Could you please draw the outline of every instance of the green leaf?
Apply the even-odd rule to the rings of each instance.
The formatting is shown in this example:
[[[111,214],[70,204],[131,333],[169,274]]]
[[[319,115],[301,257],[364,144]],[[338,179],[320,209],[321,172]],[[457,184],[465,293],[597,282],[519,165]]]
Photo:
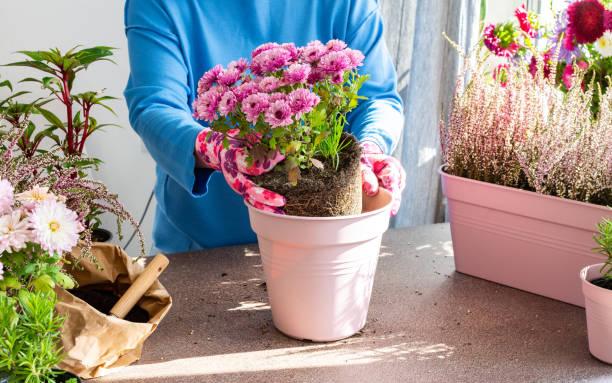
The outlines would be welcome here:
[[[0,87],[8,87],[12,92],[13,90],[13,89],[12,85],[9,80],[5,80],[5,81],[0,82]]]
[[[7,277],[1,280],[0,281],[0,285],[3,289],[4,290],[8,288],[16,289],[20,289],[22,286],[21,284],[16,277]]]
[[[49,291],[51,291],[55,286],[55,284],[49,275],[44,274],[39,277],[33,281],[32,281],[31,285],[35,288],[35,290],[44,292]]]
[[[23,61],[19,62],[16,62],[3,65],[6,66],[18,66],[29,67],[40,70],[47,73],[54,74],[56,73],[54,69],[47,65],[41,62],[35,61]]]
[[[62,286],[65,289],[69,289],[74,288],[75,284],[74,280],[72,278],[65,274],[60,272],[55,275],[56,280],[58,284]]]
[[[62,122],[55,114],[45,109],[41,108],[37,108],[37,109],[43,116],[43,117],[53,125],[59,127],[63,127],[63,123]]]

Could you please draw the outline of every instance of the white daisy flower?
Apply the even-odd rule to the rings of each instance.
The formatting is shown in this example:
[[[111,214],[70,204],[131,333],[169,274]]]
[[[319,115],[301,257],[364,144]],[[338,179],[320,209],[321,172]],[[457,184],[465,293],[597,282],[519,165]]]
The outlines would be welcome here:
[[[50,199],[57,199],[57,197],[52,193],[48,191],[48,187],[41,187],[37,185],[30,190],[17,194],[16,197],[22,204],[25,208],[30,209],[34,208],[36,204],[42,201]]]
[[[0,253],[5,252],[11,253],[12,251],[16,251],[26,247],[26,242],[32,241],[32,235],[27,217],[22,219],[22,210],[16,210],[8,214],[0,216]]]
[[[593,45],[596,50],[604,57],[608,57],[612,56],[612,31],[606,30],[601,38],[595,41]]]
[[[37,243],[45,250],[52,252],[54,251],[60,253],[64,251],[70,251],[76,244],[79,237],[78,232],[78,221],[77,214],[73,211],[67,208],[64,204],[53,199],[46,199],[36,205],[30,217],[31,223]]]
[[[9,212],[11,207],[13,203],[13,188],[9,181],[0,179],[0,214],[4,214]]]

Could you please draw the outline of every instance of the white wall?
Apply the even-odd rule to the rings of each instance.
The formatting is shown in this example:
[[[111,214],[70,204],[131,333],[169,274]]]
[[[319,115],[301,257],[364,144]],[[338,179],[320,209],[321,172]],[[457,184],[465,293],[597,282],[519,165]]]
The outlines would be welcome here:
[[[138,221],[141,217],[145,204],[154,184],[154,164],[138,137],[129,125],[127,108],[122,93],[129,74],[127,44],[123,28],[123,11],[124,1],[42,0],[0,0],[0,37],[0,64],[21,60],[22,55],[12,53],[19,50],[44,50],[55,46],[64,51],[78,44],[85,46],[106,45],[118,48],[114,56],[117,66],[107,62],[94,63],[88,71],[80,76],[74,86],[76,92],[106,88],[106,93],[120,99],[111,103],[118,117],[101,108],[94,116],[100,122],[118,123],[125,128],[111,128],[93,134],[86,143],[86,150],[90,156],[100,158],[105,162],[94,177],[104,182],[111,191],[119,195],[119,199]],[[0,67],[1,78],[11,80],[14,84],[18,79],[40,74],[26,68]],[[153,203],[141,228],[146,237],[147,247],[151,247],[151,233],[154,208]],[[114,232],[116,222],[112,216],[103,217],[104,226]],[[127,250],[132,257],[138,253],[136,238]],[[131,227],[124,225],[124,244],[132,231]],[[116,235],[113,242],[118,243]],[[35,92],[35,87],[28,87]]]

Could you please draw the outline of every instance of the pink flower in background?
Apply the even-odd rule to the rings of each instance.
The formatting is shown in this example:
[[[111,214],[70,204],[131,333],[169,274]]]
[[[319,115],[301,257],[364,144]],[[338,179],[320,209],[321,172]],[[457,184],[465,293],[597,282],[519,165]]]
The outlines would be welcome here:
[[[581,0],[570,4],[567,9],[568,19],[569,20],[568,27],[569,33],[574,36],[579,44],[588,43],[592,43],[602,36],[605,30],[604,20],[605,18],[605,7],[597,0]]]
[[[327,48],[320,41],[316,40],[309,43],[304,48],[302,52],[302,59],[309,63],[313,63],[318,60],[327,52]]]
[[[290,62],[292,55],[290,51],[282,47],[276,47],[262,52],[252,59],[250,70],[256,75],[262,75],[267,73],[274,72],[286,65]]]
[[[273,42],[268,42],[270,43],[266,43],[262,44],[253,50],[251,54],[251,58],[252,60],[262,52],[281,46],[277,43]]]
[[[282,79],[282,84],[288,84],[293,85],[299,83],[305,83],[311,70],[311,66],[307,64],[292,64],[284,71]]]
[[[312,69],[309,75],[307,81],[308,86],[312,86],[316,83],[324,79],[325,79],[326,75],[322,70],[318,68],[313,68],[315,69]]]
[[[524,3],[515,10],[515,14],[519,22],[520,28],[529,36],[533,38],[536,36],[536,31],[529,19],[529,16]]]
[[[341,51],[348,46],[346,43],[340,40],[336,39],[327,42],[325,46],[330,51]]]
[[[352,50],[348,49],[345,51],[351,62],[350,70],[351,69],[355,69],[360,66],[361,66],[365,57],[360,50]]]
[[[516,53],[519,47],[519,45],[514,42],[510,42],[506,47],[502,46],[502,42],[500,38],[496,35],[496,28],[494,24],[489,24],[483,31],[484,39],[484,43],[487,48],[496,55],[503,57],[512,58]]]
[[[498,80],[501,86],[504,87],[506,86],[507,80],[506,76],[509,65],[507,64],[500,64],[494,69],[493,74],[493,79]]]
[[[569,89],[572,87],[574,74],[574,68],[572,64],[568,64],[565,68],[563,74],[563,81],[566,87]],[[588,68],[588,64],[583,61],[579,61],[576,63],[580,70],[585,70]],[[584,85],[582,84],[582,88],[584,89]]]
[[[236,106],[237,101],[236,97],[232,91],[226,91],[221,98],[218,104],[217,108],[221,116],[225,116],[234,111]]]
[[[270,104],[265,114],[265,121],[272,127],[284,126],[289,125],[293,123],[292,116],[292,109],[287,101],[278,100]]]
[[[549,78],[551,71],[551,57],[553,53],[550,49],[549,51],[545,52],[542,57],[544,78]],[[529,72],[534,78],[538,70],[536,56],[533,56],[529,65]]]
[[[320,99],[316,94],[311,91],[303,88],[299,88],[290,93],[289,97],[291,109],[292,113],[296,115],[296,118],[300,118],[304,114],[309,113],[318,103]]]
[[[30,216],[30,221],[36,241],[44,250],[60,253],[64,251],[70,251],[76,244],[79,237],[78,232],[79,228],[77,216],[75,212],[69,209],[62,203],[52,200],[45,200],[37,205]]]
[[[285,101],[290,97],[286,94],[281,92],[274,92],[269,95],[269,102],[272,103],[276,101],[281,100]]]
[[[228,65],[228,69],[236,69],[242,73],[243,72],[249,67],[249,64],[247,60],[243,58],[238,59],[240,60],[235,61],[231,61]]]
[[[217,65],[211,69],[204,74],[198,83],[198,93],[202,93],[207,91],[217,80],[219,74],[222,72],[223,68],[221,65]]]
[[[328,75],[349,69],[351,65],[351,60],[344,52],[340,51],[331,51],[322,57],[319,62],[317,66]]]
[[[194,113],[194,118],[201,119],[210,122],[215,121],[218,117],[216,110],[217,106],[222,96],[214,87],[209,90],[199,95],[193,105]]]
[[[30,210],[34,208],[36,204],[44,200],[49,199],[57,199],[57,197],[52,193],[48,191],[49,187],[41,187],[36,184],[33,188],[27,191],[20,193],[16,195],[17,200],[20,201],[25,208]]]
[[[220,72],[217,78],[217,82],[221,85],[230,86],[234,85],[240,78],[242,74],[243,73],[236,68],[229,68],[226,70],[224,70]]]
[[[259,87],[257,83],[253,82],[242,82],[241,84],[231,89],[233,93],[234,93],[236,97],[238,102],[242,102],[247,96],[258,93]]]
[[[2,179],[0,182],[0,214],[3,214],[9,211],[13,203],[13,196],[14,198],[13,192],[14,194],[13,188],[10,182]]]
[[[267,76],[262,79],[259,83],[259,89],[261,92],[268,93],[272,92],[277,89],[280,85],[280,80],[277,78],[273,76]]]
[[[299,52],[294,43],[285,43],[281,45],[281,48],[288,52],[289,56],[289,61],[294,61],[298,58]]]
[[[0,253],[16,251],[26,247],[26,242],[33,240],[28,220],[25,216],[21,209],[18,209],[0,217]]]
[[[247,121],[255,124],[260,114],[260,113],[267,109],[269,105],[268,95],[264,93],[258,93],[250,95],[244,99],[241,105],[242,109],[246,116]]]

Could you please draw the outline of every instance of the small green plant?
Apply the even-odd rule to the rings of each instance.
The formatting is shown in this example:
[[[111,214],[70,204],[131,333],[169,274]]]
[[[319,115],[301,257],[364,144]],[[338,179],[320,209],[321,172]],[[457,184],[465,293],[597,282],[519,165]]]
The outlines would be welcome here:
[[[31,292],[21,289],[16,297],[0,296],[0,376],[9,375],[9,382],[42,383],[50,383],[55,382],[54,378],[62,372],[53,368],[62,360],[61,349],[58,345],[60,340],[60,330],[64,320],[55,313],[56,295],[52,292]]]
[[[597,224],[599,234],[594,234],[594,239],[598,246],[592,249],[595,252],[603,255],[607,257],[605,262],[600,271],[604,273],[603,278],[608,281],[612,281],[612,221],[609,217],[601,219],[603,220]]]

